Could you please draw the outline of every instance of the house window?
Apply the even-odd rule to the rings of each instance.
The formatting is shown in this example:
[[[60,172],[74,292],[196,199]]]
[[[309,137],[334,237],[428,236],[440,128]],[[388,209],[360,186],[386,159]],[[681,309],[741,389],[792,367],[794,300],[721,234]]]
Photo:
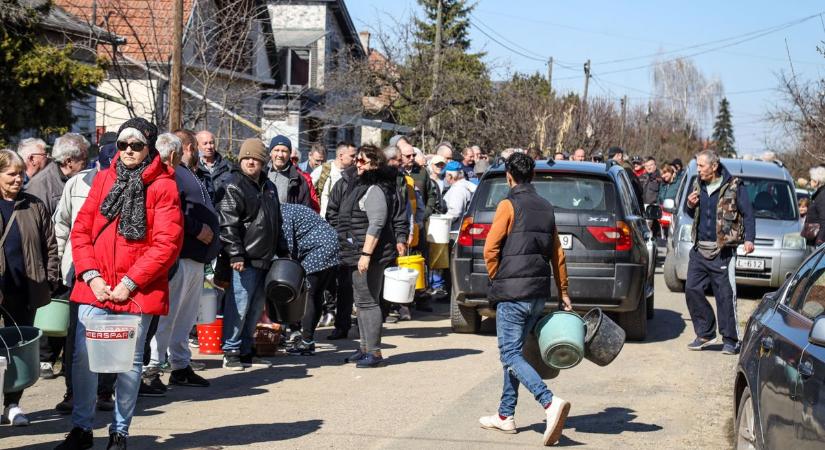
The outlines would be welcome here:
[[[283,85],[292,86],[304,86],[309,83],[310,55],[309,49],[288,49],[279,50],[279,63],[281,80]]]

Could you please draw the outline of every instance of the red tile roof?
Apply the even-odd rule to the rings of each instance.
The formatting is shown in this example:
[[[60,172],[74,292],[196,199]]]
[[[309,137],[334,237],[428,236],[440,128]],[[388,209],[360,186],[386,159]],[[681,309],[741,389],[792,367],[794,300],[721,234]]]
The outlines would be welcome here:
[[[171,36],[173,28],[173,0],[53,0],[54,4],[61,7],[81,20],[92,24],[94,13],[96,25],[126,39],[127,43],[119,48],[122,54],[142,62],[168,62],[171,52]],[[184,10],[184,26],[192,10],[193,0],[183,0]],[[111,47],[101,46],[98,51],[110,57]],[[96,2],[96,13],[93,6]]]

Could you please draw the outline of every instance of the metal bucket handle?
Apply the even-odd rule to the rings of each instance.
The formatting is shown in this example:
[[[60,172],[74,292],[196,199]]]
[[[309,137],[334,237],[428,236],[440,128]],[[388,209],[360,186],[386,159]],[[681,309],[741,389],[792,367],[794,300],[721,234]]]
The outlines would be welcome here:
[[[20,336],[21,342],[25,339],[24,338],[21,331],[19,326],[7,309],[0,304],[0,307],[6,315],[13,323],[17,330]]]
[[[137,306],[139,310],[141,315],[145,315],[140,304],[134,300],[134,298],[130,296],[127,300]],[[94,303],[98,303],[102,308],[99,309],[106,309],[104,304],[98,300],[96,298],[93,302]]]

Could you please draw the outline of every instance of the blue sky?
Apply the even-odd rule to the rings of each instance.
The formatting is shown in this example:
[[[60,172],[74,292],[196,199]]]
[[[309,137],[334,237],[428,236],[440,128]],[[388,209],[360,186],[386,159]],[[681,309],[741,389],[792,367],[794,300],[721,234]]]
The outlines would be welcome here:
[[[825,58],[815,49],[825,38],[825,15],[767,34],[768,29],[825,11],[825,2],[812,0],[776,1],[703,1],[679,2],[650,0],[567,2],[544,0],[479,0],[475,9],[471,34],[473,49],[486,51],[488,60],[495,68],[508,66],[514,71],[546,74],[546,57],[554,56],[553,85],[560,92],[583,90],[584,77],[581,68],[586,58],[592,61],[591,95],[618,98],[627,94],[630,103],[644,103],[652,90],[650,68],[607,73],[649,64],[653,58],[644,56],[743,35],[742,38],[667,54],[667,58],[688,55],[753,37],[758,30],[765,30],[764,35],[730,47],[711,51],[691,58],[706,76],[720,78],[731,104],[736,142],[740,154],[762,152],[766,142],[781,144],[789,138],[764,120],[764,115],[782,99],[775,90],[779,85],[777,75],[789,69],[786,39],[797,75],[804,79],[820,79],[825,72]],[[389,17],[400,18],[422,13],[415,0],[345,0],[357,30],[377,28],[379,22],[391,24]],[[492,40],[481,30],[512,49],[507,49]],[[610,64],[606,62],[626,58],[638,58]],[[500,69],[496,76],[505,77]]]

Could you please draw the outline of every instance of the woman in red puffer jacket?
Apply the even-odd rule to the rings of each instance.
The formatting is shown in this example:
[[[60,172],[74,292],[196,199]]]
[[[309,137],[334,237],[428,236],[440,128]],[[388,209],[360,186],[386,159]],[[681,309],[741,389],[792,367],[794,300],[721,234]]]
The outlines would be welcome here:
[[[148,121],[138,118],[124,122],[118,133],[118,150],[110,169],[100,172],[95,178],[88,197],[78,215],[71,232],[72,249],[77,280],[70,299],[79,305],[73,364],[73,428],[59,448],[91,448],[98,376],[89,370],[84,320],[93,317],[116,315],[139,317],[134,362],[131,371],[117,374],[116,403],[108,448],[126,448],[126,438],[138,395],[145,338],[153,315],[166,315],[169,307],[168,276],[179,255],[183,240],[183,221],[180,201],[173,170],[162,162],[154,146],[158,129]]]

